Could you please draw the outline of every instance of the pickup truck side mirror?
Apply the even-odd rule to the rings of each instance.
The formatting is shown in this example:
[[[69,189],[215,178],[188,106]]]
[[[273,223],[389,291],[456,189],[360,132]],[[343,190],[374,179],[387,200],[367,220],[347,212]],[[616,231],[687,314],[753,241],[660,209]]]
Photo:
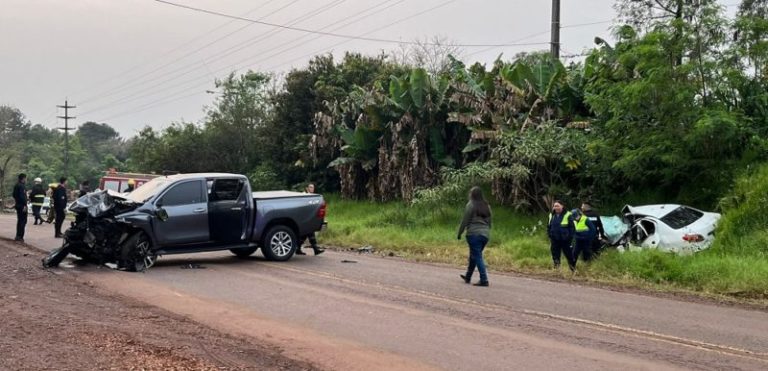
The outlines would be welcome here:
[[[156,209],[156,214],[158,218],[162,221],[167,221],[169,218],[169,216],[166,210],[161,207],[160,207]]]

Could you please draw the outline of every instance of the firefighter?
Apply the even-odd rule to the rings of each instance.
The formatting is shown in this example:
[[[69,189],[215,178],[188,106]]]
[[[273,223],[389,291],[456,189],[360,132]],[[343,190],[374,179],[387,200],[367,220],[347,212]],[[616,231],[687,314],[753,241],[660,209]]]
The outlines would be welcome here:
[[[602,241],[607,240],[601,218],[598,212],[593,209],[592,205],[588,202],[583,202],[581,206],[581,210],[585,216],[587,216],[594,225],[596,230],[591,246],[591,252],[593,256],[598,254],[600,252],[602,245]]]
[[[18,181],[13,190],[14,206],[17,216],[17,224],[15,241],[23,243],[24,239],[25,229],[28,217],[28,200],[25,186],[26,182],[26,175],[23,173],[18,175]]]
[[[41,183],[42,179],[38,177],[34,179],[34,184],[30,193],[29,197],[31,201],[33,211],[33,215],[35,220],[34,225],[43,225],[43,219],[41,216],[41,210],[44,205],[46,195]]]
[[[67,196],[67,188],[66,190],[67,178],[62,176],[58,185],[53,193],[53,204],[55,212],[55,238],[64,238],[61,230],[66,214],[66,208],[68,199]]]
[[[135,186],[135,180],[133,179],[129,179],[128,182],[128,186],[125,190],[124,193],[129,193],[133,191]]]
[[[553,265],[555,269],[559,269],[560,263],[561,255],[565,255],[571,271],[575,271],[575,262],[573,258],[573,252],[571,249],[571,242],[575,233],[573,221],[571,218],[571,212],[567,211],[563,202],[557,199],[553,204],[552,211],[549,215],[549,220],[547,230],[551,243],[551,253],[553,261]]]

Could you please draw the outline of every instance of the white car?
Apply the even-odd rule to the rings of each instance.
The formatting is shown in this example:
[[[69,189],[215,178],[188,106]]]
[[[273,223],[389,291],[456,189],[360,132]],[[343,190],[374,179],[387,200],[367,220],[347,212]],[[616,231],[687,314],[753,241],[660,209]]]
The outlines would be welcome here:
[[[688,254],[703,250],[709,247],[714,239],[714,234],[717,222],[721,218],[721,214],[702,211],[688,206],[673,204],[634,206],[627,205],[622,210],[622,218],[628,227],[628,244],[646,248],[652,248],[682,254]]]

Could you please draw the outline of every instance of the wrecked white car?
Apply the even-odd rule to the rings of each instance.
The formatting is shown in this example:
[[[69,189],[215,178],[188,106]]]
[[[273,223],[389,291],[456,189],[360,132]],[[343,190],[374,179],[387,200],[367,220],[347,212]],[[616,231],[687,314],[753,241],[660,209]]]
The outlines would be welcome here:
[[[659,205],[635,206],[626,205],[622,210],[622,216],[603,218],[609,244],[624,249],[633,247],[650,248],[682,254],[688,254],[703,250],[709,247],[713,241],[716,225],[721,216],[719,213],[705,212],[688,206],[673,204],[661,204]]]

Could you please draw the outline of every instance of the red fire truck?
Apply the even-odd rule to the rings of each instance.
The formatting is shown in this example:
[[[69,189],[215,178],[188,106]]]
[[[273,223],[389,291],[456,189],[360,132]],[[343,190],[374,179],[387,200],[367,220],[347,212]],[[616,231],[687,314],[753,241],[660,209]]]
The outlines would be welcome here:
[[[147,174],[131,173],[119,172],[114,169],[109,169],[100,180],[99,189],[104,190],[110,190],[118,192],[124,192],[128,187],[129,180],[134,180],[135,184],[133,188],[137,188],[154,178],[161,176],[154,174]]]

